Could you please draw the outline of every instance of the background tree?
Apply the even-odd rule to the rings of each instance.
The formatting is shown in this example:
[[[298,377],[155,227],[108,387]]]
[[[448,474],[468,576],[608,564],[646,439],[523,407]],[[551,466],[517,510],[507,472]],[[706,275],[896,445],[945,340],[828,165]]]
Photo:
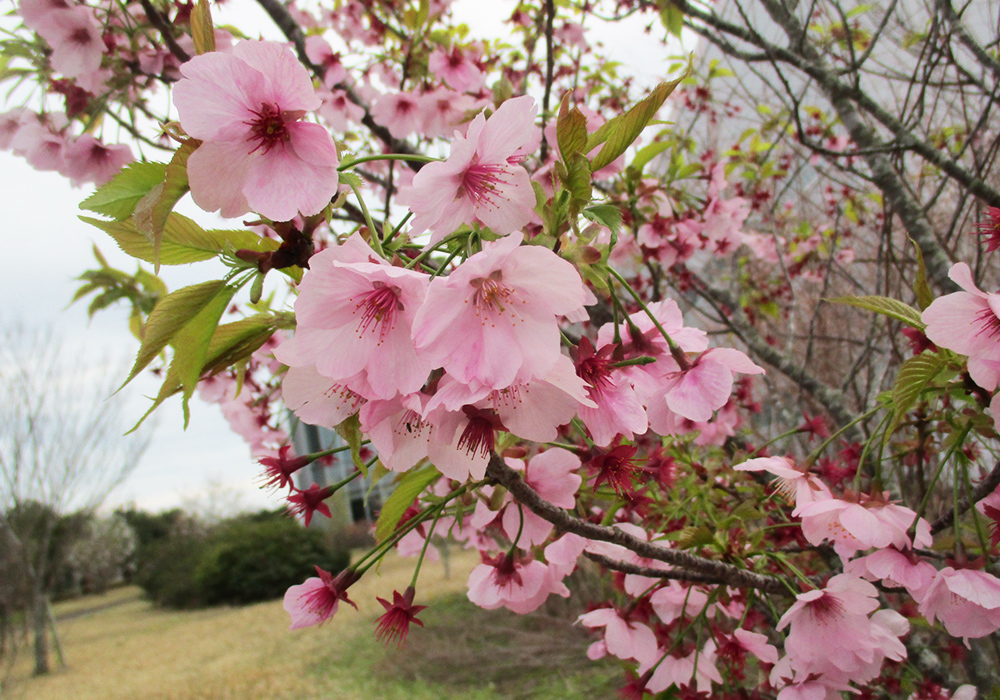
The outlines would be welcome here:
[[[11,325],[0,348],[0,531],[23,579],[24,600],[34,638],[34,668],[36,675],[50,671],[48,636],[50,621],[48,598],[62,559],[68,555],[69,546],[58,546],[61,515],[71,512],[92,513],[136,466],[149,441],[149,428],[125,437],[121,436],[129,426],[122,414],[125,397],[113,394],[125,369],[118,362],[85,363],[76,351],[72,357],[52,333]]]

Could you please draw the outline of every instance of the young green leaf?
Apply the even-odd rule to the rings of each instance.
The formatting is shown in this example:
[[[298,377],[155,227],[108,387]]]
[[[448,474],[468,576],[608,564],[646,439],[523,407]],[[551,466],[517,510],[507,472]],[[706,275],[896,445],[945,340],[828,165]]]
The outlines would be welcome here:
[[[395,484],[392,494],[388,497],[379,515],[376,525],[376,540],[383,543],[395,530],[405,512],[422,491],[441,475],[432,465],[419,470],[413,469],[402,475]]]
[[[216,50],[213,22],[208,0],[199,0],[192,10],[190,17],[191,34],[197,55],[208,53]]]
[[[665,100],[687,74],[686,70],[684,74],[676,80],[660,83],[651,94],[628,110],[625,114],[615,117],[607,122],[590,136],[583,152],[589,153],[598,145],[605,144],[591,162],[591,171],[596,172],[612,162],[626,151],[629,146],[637,139],[641,132],[650,122]]]
[[[159,260],[162,265],[180,265],[210,259],[222,253],[240,249],[246,249],[262,252],[277,249],[280,244],[277,240],[264,238],[249,230],[204,230],[192,220],[177,213],[170,213],[164,227]],[[106,221],[89,217],[81,216],[82,220],[104,231],[113,237],[123,251],[133,257],[150,263],[154,263],[155,255],[154,245],[136,228],[134,221]]]
[[[100,187],[89,197],[80,204],[80,208],[107,216],[117,220],[128,219],[133,213],[139,201],[155,187],[163,182],[167,166],[161,163],[145,162],[136,162],[128,165],[108,182]]]
[[[893,418],[884,435],[884,444],[887,444],[890,438],[905,416],[916,402],[920,394],[937,375],[947,362],[947,358],[943,353],[935,352],[925,352],[905,361],[900,368],[892,392]]]
[[[364,439],[361,429],[358,414],[354,414],[335,427],[336,432],[343,438],[350,448],[352,459],[355,466],[358,469],[366,476],[368,475],[368,468],[360,454],[361,444]]]
[[[826,299],[831,303],[846,304],[878,313],[890,317],[919,330],[923,330],[925,326],[921,320],[920,312],[906,304],[895,299],[875,295],[849,296]]]
[[[567,93],[561,104],[557,122],[557,139],[560,152],[564,162],[569,163],[573,155],[582,153],[588,138],[586,118],[578,108],[569,109],[569,97]]]
[[[918,306],[922,310],[926,309],[934,300],[934,295],[930,288],[928,283],[925,263],[922,250],[911,238],[910,240],[913,245],[917,261],[917,270],[916,277],[914,281],[914,290]]]
[[[581,212],[583,216],[589,220],[602,225],[610,229],[613,234],[617,234],[620,230],[622,221],[622,213],[620,209],[614,205],[604,204],[599,204],[586,208]]]
[[[123,386],[128,383],[157,356],[185,325],[197,316],[216,296],[226,284],[220,280],[214,280],[176,290],[160,301],[152,311],[147,321],[143,341],[131,371]]]

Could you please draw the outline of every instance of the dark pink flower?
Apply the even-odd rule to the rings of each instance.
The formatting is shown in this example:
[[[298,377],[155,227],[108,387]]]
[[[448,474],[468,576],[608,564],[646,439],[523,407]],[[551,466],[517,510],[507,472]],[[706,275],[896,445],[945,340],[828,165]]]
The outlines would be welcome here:
[[[314,482],[307,490],[298,490],[287,497],[289,514],[294,515],[303,514],[305,525],[308,529],[313,514],[317,511],[328,518],[332,517],[330,509],[324,501],[335,493],[332,487],[321,487]]]
[[[262,457],[259,461],[265,469],[261,476],[263,488],[283,488],[292,486],[292,475],[299,470],[312,462],[307,457],[287,457],[292,445],[286,445],[280,447],[278,457]]]
[[[415,616],[427,606],[413,605],[415,591],[413,586],[409,586],[402,595],[397,591],[393,591],[393,601],[391,605],[386,599],[376,598],[387,611],[377,620],[375,637],[387,645],[394,640],[399,648],[404,644],[409,631],[410,624],[424,625]]]
[[[1000,248],[1000,208],[994,207],[989,207],[988,212],[988,218],[981,220],[975,224],[977,231],[972,232],[976,235],[982,236],[987,246],[987,252],[992,252]]]

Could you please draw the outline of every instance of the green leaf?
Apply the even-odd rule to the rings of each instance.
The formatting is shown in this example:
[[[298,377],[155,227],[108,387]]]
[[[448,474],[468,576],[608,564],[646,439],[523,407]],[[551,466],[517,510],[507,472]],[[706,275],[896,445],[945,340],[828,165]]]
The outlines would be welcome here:
[[[183,392],[184,424],[186,429],[189,417],[187,402],[193,394],[206,361],[210,342],[217,328],[220,320],[239,286],[226,285],[221,287],[203,308],[175,334],[171,342],[175,352],[170,367],[175,370]]]
[[[350,448],[352,459],[356,467],[367,477],[368,473],[368,468],[360,454],[361,444],[364,439],[361,429],[358,414],[354,414],[335,427],[336,432],[342,437]]]
[[[921,320],[920,312],[906,304],[895,299],[873,295],[865,296],[849,296],[827,299],[828,302],[846,304],[878,313],[890,317],[919,330],[923,330],[926,326]]]
[[[220,254],[240,249],[248,249],[261,252],[277,249],[280,245],[278,240],[263,238],[250,230],[203,230],[195,221],[176,213],[171,213],[167,219],[161,240],[160,263],[164,265],[186,264],[213,258]],[[89,217],[81,216],[82,220],[104,231],[113,237],[123,251],[136,258],[153,264],[155,257],[154,245],[136,228],[134,221],[106,221]]]
[[[434,466],[428,466],[421,469],[414,469],[407,472],[398,479],[391,494],[387,499],[378,517],[375,536],[378,542],[383,542],[394,532],[402,516],[419,494],[441,475]]]
[[[176,290],[160,301],[152,311],[147,321],[143,341],[132,369],[123,385],[127,384],[159,354],[184,326],[197,316],[216,296],[226,284],[220,280],[206,282]]]
[[[155,187],[163,182],[167,166],[161,163],[143,162],[136,162],[127,166],[107,183],[99,188],[80,204],[80,208],[102,214],[117,220],[128,219],[133,213],[139,201]]]
[[[577,108],[568,109],[569,97],[567,93],[561,104],[557,122],[557,139],[560,152],[564,161],[569,163],[573,155],[582,153],[588,138],[586,116]]]
[[[189,155],[200,145],[201,141],[190,139],[177,150],[165,170],[164,180],[153,188],[136,204],[132,219],[138,231],[143,234],[152,245],[154,270],[158,273],[160,264],[159,255],[164,228],[175,204],[188,190],[186,163]]]
[[[589,220],[602,225],[610,229],[613,234],[617,234],[620,230],[622,221],[622,212],[617,206],[606,204],[599,204],[586,208],[581,212],[583,216]]]
[[[660,17],[663,25],[671,35],[680,38],[683,29],[684,15],[683,11],[671,2],[668,2],[664,8],[660,10]]]
[[[591,172],[598,171],[618,158],[638,137],[641,132],[650,122],[665,100],[687,74],[686,70],[683,76],[673,81],[660,83],[651,94],[628,110],[625,114],[615,117],[607,122],[590,136],[583,152],[588,153],[600,144],[604,144],[597,156],[591,162]]]
[[[576,153],[571,156],[566,168],[564,184],[572,196],[572,201],[576,206],[591,202],[592,192],[592,179],[589,161],[583,153]]]
[[[190,19],[191,33],[196,52],[199,55],[211,52],[216,50],[213,22],[208,0],[199,0],[191,12]]]
[[[930,288],[928,283],[925,263],[922,251],[913,239],[909,239],[913,245],[918,267],[915,281],[914,282],[914,290],[918,306],[922,310],[926,309],[934,300],[934,295]]]
[[[223,370],[247,358],[264,344],[274,334],[276,317],[271,314],[258,314],[242,320],[220,326],[215,331],[209,345],[201,375],[210,374]]]
[[[247,358],[267,341],[274,332],[276,317],[269,314],[261,314],[218,327],[213,334],[200,375],[213,374]],[[163,383],[152,405],[132,429],[137,429],[152,412],[164,401],[182,388],[176,367],[171,363]]]
[[[902,420],[916,402],[920,394],[947,363],[947,359],[943,353],[933,352],[925,352],[905,361],[901,366],[892,390],[893,418],[884,435],[884,444],[887,444],[890,438]]]
[[[671,143],[667,141],[656,141],[645,146],[637,152],[629,167],[636,172],[640,176],[645,166],[654,158],[671,147]]]

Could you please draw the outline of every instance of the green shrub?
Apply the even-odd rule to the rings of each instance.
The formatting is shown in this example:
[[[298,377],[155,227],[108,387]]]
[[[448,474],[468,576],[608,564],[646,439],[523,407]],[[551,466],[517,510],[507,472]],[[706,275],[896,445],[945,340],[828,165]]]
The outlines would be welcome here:
[[[209,539],[208,533],[193,531],[180,531],[150,543],[143,548],[142,559],[136,574],[136,583],[142,587],[148,598],[158,605],[173,608],[195,608],[206,603],[195,581],[195,572],[201,559],[208,549]]]
[[[289,586],[298,584],[315,574],[315,564],[334,573],[341,570],[349,564],[349,552],[329,549],[319,531],[305,529],[292,520],[285,518],[250,518],[232,520],[219,528],[200,557],[194,575],[195,587],[205,604],[246,604],[281,597]]]

